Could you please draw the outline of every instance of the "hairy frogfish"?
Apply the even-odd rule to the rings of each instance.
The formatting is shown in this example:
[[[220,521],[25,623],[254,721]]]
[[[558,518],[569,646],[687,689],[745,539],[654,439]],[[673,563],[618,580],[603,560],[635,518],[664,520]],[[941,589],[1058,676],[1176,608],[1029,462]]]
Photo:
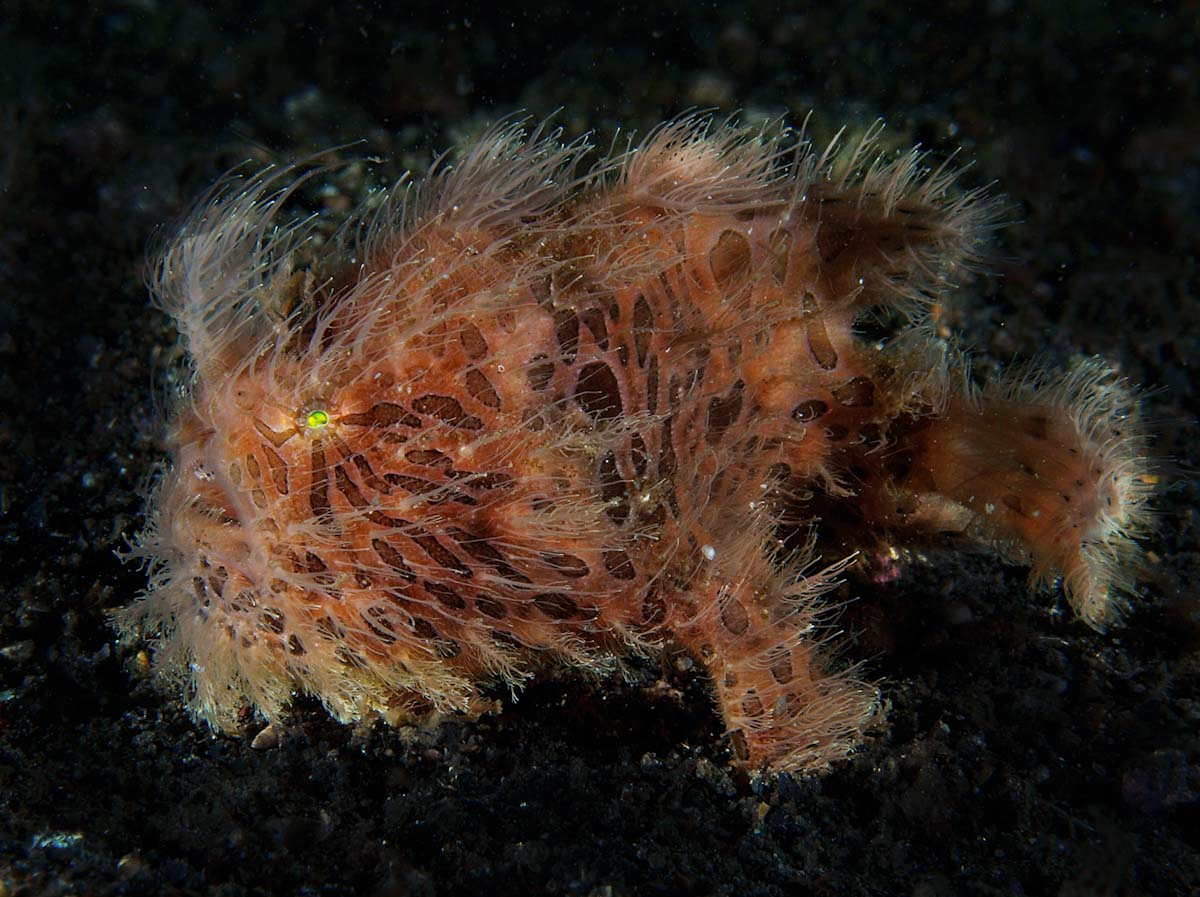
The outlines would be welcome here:
[[[694,116],[668,123],[606,158],[548,128],[503,123],[420,182],[373,195],[337,234],[282,211],[309,169],[292,166],[223,181],[189,214],[151,273],[152,296],[175,321],[190,364],[167,421],[171,457],[148,498],[146,526],[128,553],[148,565],[149,588],[115,617],[124,633],[153,641],[154,669],[182,694],[192,715],[220,730],[234,730],[249,709],[278,722],[298,694],[314,695],[340,722],[379,718],[395,723],[482,711],[488,687],[515,687],[553,665],[595,672],[617,671],[630,657],[685,651],[707,677],[737,764],[766,772],[819,770],[850,752],[879,708],[878,688],[830,657],[830,591],[856,556],[884,545],[979,544],[1030,568],[1032,585],[1060,583],[1079,618],[1096,627],[1113,617],[1129,589],[1151,478],[1133,392],[1098,359],[1058,374],[1034,368],[983,387],[973,386],[963,356],[931,321],[957,278],[977,264],[998,205],[919,152],[883,157],[873,128],[862,141],[817,149],[789,132],[767,133]],[[824,523],[839,528],[838,555],[818,561]],[[865,335],[866,321],[892,321],[885,337]]]

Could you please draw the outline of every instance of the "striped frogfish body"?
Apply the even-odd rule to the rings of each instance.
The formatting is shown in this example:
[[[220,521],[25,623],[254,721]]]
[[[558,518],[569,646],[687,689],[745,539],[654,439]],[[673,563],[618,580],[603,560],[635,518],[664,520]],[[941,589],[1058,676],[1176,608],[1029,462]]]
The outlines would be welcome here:
[[[229,731],[248,706],[277,721],[297,692],[313,694],[341,721],[380,716],[394,723],[437,712],[478,713],[488,683],[517,685],[548,664],[608,672],[630,655],[683,649],[708,676],[738,764],[771,771],[821,768],[847,753],[876,711],[877,691],[823,658],[822,594],[837,582],[846,558],[815,562],[815,549],[783,548],[781,527],[804,528],[819,513],[866,551],[938,537],[985,543],[1030,565],[1035,581],[1063,580],[1070,602],[1089,624],[1103,623],[1126,581],[1148,480],[1129,394],[1099,361],[1060,375],[1033,372],[975,393],[967,388],[961,363],[929,323],[931,307],[972,260],[996,206],[911,154],[880,162],[870,140],[816,154],[804,143],[690,119],[663,125],[640,144],[581,173],[588,145],[508,125],[487,134],[455,164],[441,162],[421,187],[373,202],[356,239],[321,240],[316,222],[281,223],[279,210],[298,181],[288,168],[219,187],[197,208],[162,254],[151,285],[159,304],[175,318],[193,368],[169,423],[172,461],[149,499],[146,528],[131,554],[149,560],[150,588],[117,616],[120,628],[155,640],[155,669],[180,687],[194,716]],[[870,314],[904,322],[893,340],[868,342],[854,327]]]

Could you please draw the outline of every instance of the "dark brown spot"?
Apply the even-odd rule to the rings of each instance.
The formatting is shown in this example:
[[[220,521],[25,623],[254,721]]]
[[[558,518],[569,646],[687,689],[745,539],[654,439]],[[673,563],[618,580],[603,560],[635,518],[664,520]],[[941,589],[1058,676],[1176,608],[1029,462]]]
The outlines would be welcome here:
[[[442,638],[436,644],[436,649],[439,656],[444,659],[449,659],[458,656],[461,652],[461,645],[456,640],[448,638]]]
[[[770,671],[777,684],[786,685],[793,679],[793,669],[791,660],[789,656],[784,656],[771,665]]]
[[[507,616],[507,610],[502,603],[493,599],[481,596],[479,596],[474,599],[475,608],[482,614],[490,618],[498,620],[503,619]]]
[[[652,532],[660,528],[666,523],[668,516],[668,512],[666,507],[663,503],[658,503],[649,508],[644,505],[640,505],[638,511],[638,520],[648,531]]]
[[[472,368],[467,371],[465,376],[467,389],[474,398],[481,403],[493,409],[499,409],[501,404],[500,398],[492,384],[485,374],[477,368]]]
[[[677,462],[673,447],[673,439],[672,434],[674,417],[670,417],[664,422],[660,430],[661,439],[662,443],[659,456],[657,472],[660,477],[670,477],[676,472]]]
[[[412,527],[418,532],[411,537],[431,559],[448,571],[468,578],[472,577],[472,572],[461,560],[438,541],[436,536],[420,527]]]
[[[756,694],[750,693],[742,700],[742,709],[744,714],[749,717],[754,718],[761,717],[764,712],[763,705],[760,698]]]
[[[683,388],[684,392],[691,393],[699,384],[703,382],[707,367],[710,351],[706,344],[701,344],[694,351],[694,366],[686,374]]]
[[[267,445],[259,445],[267,462],[272,479],[278,492],[282,495],[287,495],[289,489],[287,464],[280,455]]]
[[[448,456],[438,450],[415,449],[405,452],[405,458],[412,463],[435,468],[448,473],[452,467],[452,461]]]
[[[470,322],[465,322],[460,331],[460,340],[467,355],[473,359],[479,359],[487,355],[489,348],[486,340],[477,326]]]
[[[682,519],[677,496],[675,489],[672,487],[667,491],[665,496],[666,502],[676,520]]]
[[[497,647],[511,651],[521,651],[524,647],[520,641],[511,633],[495,630],[491,630],[490,635],[493,642]]]
[[[337,641],[343,640],[346,634],[345,629],[341,626],[330,616],[326,615],[318,620],[316,624],[319,631],[326,637],[332,640]]]
[[[715,397],[709,402],[706,421],[706,435],[709,442],[713,444],[718,443],[726,430],[737,421],[741,413],[743,403],[744,383],[740,378],[730,389],[726,395]]]
[[[630,437],[630,457],[635,473],[639,476],[644,476],[648,468],[649,462],[649,453],[644,441],[639,434],[635,433]]]
[[[646,371],[646,405],[647,411],[651,414],[656,414],[658,406],[659,374],[657,355],[650,358]]]
[[[619,384],[611,368],[605,362],[594,362],[584,366],[577,381],[574,396],[581,408],[595,421],[613,420],[621,415],[623,408]]]
[[[875,384],[869,379],[864,377],[856,377],[833,389],[832,393],[835,400],[842,405],[848,407],[869,407],[874,405]]]
[[[626,485],[620,474],[614,454],[610,451],[601,459],[598,472],[600,487],[600,494],[606,513],[617,526],[622,526],[628,518],[630,509]]]
[[[740,635],[746,631],[749,625],[749,616],[744,606],[735,598],[730,598],[721,609],[721,620],[725,628],[734,635]]]
[[[748,241],[743,234],[727,229],[721,235],[709,253],[709,264],[714,278],[722,288],[729,289],[737,286],[749,270],[751,262],[751,249]]]
[[[367,669],[367,664],[363,656],[359,652],[355,651],[343,644],[340,644],[335,648],[334,655],[338,662],[347,667],[358,670]]]
[[[418,413],[434,417],[455,428],[469,430],[477,430],[482,428],[483,422],[476,416],[467,414],[458,400],[448,396],[433,394],[427,394],[416,399],[412,403],[413,407]]]
[[[564,620],[572,618],[578,615],[579,609],[575,601],[565,594],[557,593],[541,593],[534,596],[533,603],[540,611],[550,618],[558,620]]]
[[[628,556],[624,551],[612,549],[603,551],[603,560],[607,571],[615,579],[628,581],[636,578],[636,571]]]
[[[391,645],[396,642],[395,631],[395,624],[386,616],[387,611],[380,607],[372,606],[367,608],[360,616],[378,639],[385,645]]]
[[[435,581],[425,580],[423,584],[425,591],[446,608],[454,610],[463,610],[466,606],[466,601],[457,591],[446,585]]]
[[[530,583],[531,579],[513,568],[504,558],[501,552],[484,539],[475,535],[459,530],[453,530],[449,533],[459,546],[476,560],[482,561],[490,566],[503,576],[514,582]]]
[[[545,390],[550,383],[555,371],[555,364],[544,355],[540,355],[531,360],[526,369],[526,376],[531,390],[538,392]]]
[[[305,654],[306,650],[301,639],[295,634],[291,634],[287,640],[288,649],[291,654],[295,656],[301,656]]]
[[[278,609],[271,607],[263,608],[260,618],[262,624],[264,628],[276,634],[281,634],[284,630],[284,624],[283,615]]]
[[[792,244],[791,235],[786,227],[781,226],[772,232],[768,241],[771,253],[771,273],[776,282],[782,285],[786,279],[789,251]]]
[[[579,320],[574,311],[566,308],[555,309],[555,329],[561,357],[565,364],[572,364],[578,351],[579,339]]]
[[[840,442],[846,439],[849,434],[848,428],[842,425],[835,424],[825,428],[825,434],[827,439],[832,442]]]
[[[365,457],[360,454],[355,454],[350,459],[357,469],[362,480],[366,485],[377,492],[388,492],[387,484],[376,474]]]
[[[324,450],[320,442],[313,442],[311,450],[311,464],[312,476],[309,492],[309,502],[313,515],[319,518],[327,516],[330,510],[328,491],[329,479]]]
[[[652,340],[655,321],[652,309],[643,295],[639,294],[634,304],[632,328],[636,352],[639,365],[644,367]]]
[[[384,540],[376,538],[372,540],[371,544],[374,551],[386,565],[405,579],[410,581],[414,579],[416,575],[405,561],[402,553]]]
[[[666,612],[665,604],[656,589],[652,589],[644,596],[642,604],[642,618],[646,626],[657,626],[665,620]]]
[[[403,406],[393,402],[379,402],[364,412],[339,416],[339,422],[351,426],[386,428],[400,426],[410,428],[419,428],[423,422]]]
[[[828,407],[826,403],[820,400],[815,399],[811,399],[799,403],[791,412],[793,419],[801,422],[805,422],[817,419],[827,413]]]
[[[548,553],[541,555],[546,563],[560,574],[572,578],[580,578],[586,576],[589,572],[589,568],[586,562],[577,556],[566,553]]]
[[[391,616],[388,608],[384,606],[373,605],[366,608],[363,614],[363,618],[369,621],[374,621],[383,630],[389,633],[395,633],[396,629],[396,623],[393,617]]]
[[[484,490],[499,489],[503,490],[511,488],[516,482],[511,475],[500,472],[490,472],[485,474],[472,474],[465,484],[475,489]]]
[[[439,484],[425,479],[406,475],[389,473],[384,476],[389,485],[415,495],[427,495],[441,488]]]
[[[354,508],[363,508],[369,503],[341,465],[334,466],[335,483],[336,487]]]
[[[837,366],[838,356],[823,321],[818,318],[812,318],[807,323],[806,328],[807,340],[810,352],[817,363],[823,370],[832,370]]]
[[[580,312],[581,321],[588,329],[597,345],[603,350],[608,350],[608,332],[604,313],[599,307],[591,306]]]
[[[459,529],[449,531],[450,535],[458,545],[461,548],[476,560],[491,562],[504,560],[504,555],[499,553],[497,549],[492,547],[491,543],[484,539]]]
[[[439,635],[435,627],[427,620],[423,618],[414,618],[412,626],[413,632],[419,637],[431,641],[438,639]]]

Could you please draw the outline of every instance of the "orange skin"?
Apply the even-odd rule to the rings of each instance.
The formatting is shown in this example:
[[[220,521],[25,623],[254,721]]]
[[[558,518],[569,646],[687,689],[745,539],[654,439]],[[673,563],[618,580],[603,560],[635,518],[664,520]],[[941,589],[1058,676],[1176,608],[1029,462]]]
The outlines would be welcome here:
[[[270,179],[200,210],[165,259],[156,290],[187,340],[198,369],[190,398],[173,420],[174,466],[156,492],[139,553],[153,561],[152,588],[120,618],[125,628],[159,637],[159,669],[183,683],[195,715],[228,730],[245,702],[277,720],[296,689],[316,693],[341,720],[379,715],[395,723],[434,711],[479,712],[481,686],[498,679],[515,686],[549,662],[605,672],[627,655],[681,646],[707,670],[739,764],[768,771],[821,769],[848,752],[876,711],[876,690],[823,662],[816,625],[842,564],[813,571],[810,555],[784,555],[775,532],[782,520],[805,520],[809,499],[846,506],[868,546],[950,530],[1001,542],[1047,579],[1065,573],[1076,605],[1102,620],[1115,574],[1086,553],[1090,541],[1117,546],[1123,559],[1136,509],[1136,437],[1113,437],[1100,420],[1114,402],[1101,397],[1103,373],[972,398],[952,386],[952,361],[923,319],[921,297],[967,260],[992,210],[975,195],[946,200],[947,176],[920,174],[915,155],[853,177],[833,177],[834,162],[802,155],[783,177],[781,145],[687,121],[664,127],[607,175],[545,188],[573,165],[572,148],[502,130],[491,136],[404,221],[378,224],[353,259],[332,254],[307,275],[261,263],[267,296],[248,303],[236,288],[210,296],[187,271],[255,268],[261,244],[235,243],[239,224],[254,232]],[[852,329],[857,315],[874,308],[900,308],[917,324],[888,350],[865,343]],[[521,209],[520,190],[553,192],[549,202]],[[1105,516],[1097,502],[1115,497],[1122,506]]]

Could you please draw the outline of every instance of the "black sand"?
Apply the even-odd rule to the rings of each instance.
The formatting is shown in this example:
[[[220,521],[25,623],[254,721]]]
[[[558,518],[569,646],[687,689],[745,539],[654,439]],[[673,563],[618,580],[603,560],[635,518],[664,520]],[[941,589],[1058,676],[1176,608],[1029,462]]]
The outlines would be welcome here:
[[[895,3],[718,6],[650,3],[592,11],[546,4],[525,12],[429,14],[313,3],[198,8],[178,3],[11,4],[0,19],[0,570],[0,895],[306,894],[841,895],[1187,895],[1200,888],[1200,635],[1195,360],[1200,349],[1200,53],[1196,4],[1011,3],[949,2],[937,17],[919,17]],[[886,117],[888,140],[974,158],[968,183],[997,182],[1019,220],[997,236],[996,280],[967,283],[947,319],[976,349],[979,376],[1036,353],[1060,367],[1078,353],[1104,355],[1145,388],[1163,466],[1158,519],[1133,609],[1122,625],[1100,635],[1073,621],[1060,596],[1026,594],[1023,570],[982,557],[931,552],[886,585],[855,577],[844,587],[850,658],[866,658],[890,701],[888,720],[853,759],[823,778],[753,782],[733,771],[702,683],[678,670],[644,664],[631,684],[546,680],[484,722],[415,733],[341,728],[304,703],[274,749],[252,748],[253,720],[242,739],[210,736],[140,677],[137,649],[118,648],[104,617],[145,583],[113,553],[139,525],[139,488],[164,453],[149,388],[174,335],[141,286],[146,242],[226,167],[247,158],[287,158],[364,137],[359,153],[389,158],[376,177],[392,176],[515,109],[556,117],[571,134],[595,128],[603,146],[619,125],[639,130],[690,107],[715,105],[751,117],[813,111],[817,134]]]

